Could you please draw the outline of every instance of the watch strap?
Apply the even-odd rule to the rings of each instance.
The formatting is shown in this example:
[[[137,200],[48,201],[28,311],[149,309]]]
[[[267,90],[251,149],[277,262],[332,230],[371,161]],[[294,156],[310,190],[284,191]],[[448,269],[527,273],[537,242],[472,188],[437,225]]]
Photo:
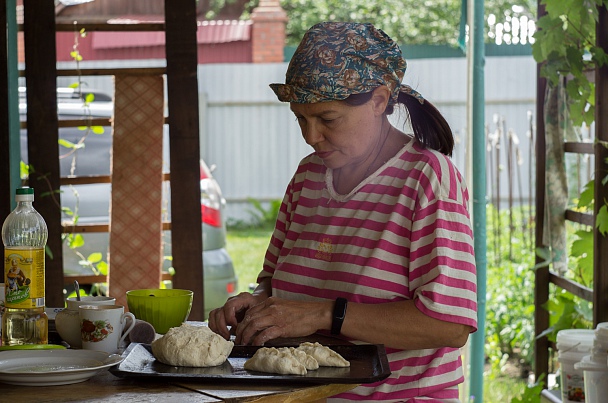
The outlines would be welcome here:
[[[340,297],[336,299],[334,306],[332,318],[331,333],[333,335],[338,335],[341,333],[341,329],[343,324],[346,313],[348,301],[344,298]]]

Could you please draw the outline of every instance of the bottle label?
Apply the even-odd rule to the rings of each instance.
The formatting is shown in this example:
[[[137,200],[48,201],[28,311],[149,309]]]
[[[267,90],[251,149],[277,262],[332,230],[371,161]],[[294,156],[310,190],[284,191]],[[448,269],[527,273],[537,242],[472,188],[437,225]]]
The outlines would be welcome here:
[[[5,267],[4,271],[5,287],[5,306],[8,308],[22,308],[26,309],[44,307],[45,305],[45,257],[43,248],[5,248]]]

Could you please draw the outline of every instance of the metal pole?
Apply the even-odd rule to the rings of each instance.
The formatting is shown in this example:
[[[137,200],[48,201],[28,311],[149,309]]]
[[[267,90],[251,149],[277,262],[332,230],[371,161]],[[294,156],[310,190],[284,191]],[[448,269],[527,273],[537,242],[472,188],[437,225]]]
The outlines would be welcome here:
[[[472,119],[468,126],[472,128],[473,143],[472,148],[472,158],[476,163],[474,164],[472,193],[473,197],[473,229],[475,237],[475,249],[477,272],[477,286],[478,330],[471,336],[471,358],[470,391],[471,399],[477,402],[483,402],[483,376],[485,357],[484,351],[485,337],[485,331],[487,266],[486,251],[486,187],[485,154],[486,150],[484,130],[485,125],[484,72],[485,57],[484,42],[484,0],[471,0],[474,5],[470,32],[472,57],[472,84]]]
[[[18,66],[17,33],[18,31],[16,13],[16,0],[6,0],[7,27],[7,51],[8,91],[9,135],[9,161],[11,198],[11,209],[15,208],[15,203],[13,195],[15,189],[21,186],[20,173],[21,150],[20,143],[20,121],[18,105],[19,105],[18,82],[19,71]]]

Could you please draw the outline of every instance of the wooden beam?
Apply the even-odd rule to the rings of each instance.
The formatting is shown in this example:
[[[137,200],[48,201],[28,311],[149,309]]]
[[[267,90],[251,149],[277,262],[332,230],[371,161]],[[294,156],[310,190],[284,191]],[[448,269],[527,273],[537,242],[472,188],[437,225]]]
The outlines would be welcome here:
[[[537,63],[536,115],[536,125],[537,129],[536,138],[536,195],[535,214],[536,218],[535,237],[536,249],[546,247],[543,243],[545,192],[545,153],[546,147],[544,117],[543,111],[547,81],[540,74],[541,65]],[[549,267],[540,267],[535,272],[534,307],[535,333],[536,337],[549,328],[549,313],[544,307],[549,299]],[[538,378],[542,374],[548,374],[549,350],[549,342],[546,336],[538,338],[535,337],[534,346],[535,374]],[[544,5],[538,0],[538,18],[545,14]],[[537,255],[536,264],[543,264],[543,259]]]
[[[104,283],[108,282],[107,275],[66,275],[63,277],[64,285],[66,286],[74,284],[74,281],[78,281],[79,285],[89,285],[97,283]],[[161,280],[172,280],[172,276],[167,272],[162,272],[161,276]]]
[[[196,23],[196,0],[174,0],[165,2],[167,81],[169,117],[170,168],[173,178],[180,178],[171,185],[172,225],[172,245],[173,265],[176,271],[173,280],[174,287],[194,290],[194,297],[190,320],[204,320],[202,241],[200,202],[200,156],[198,102]]]
[[[24,0],[23,5],[24,14],[25,74],[27,88],[28,154],[28,162],[33,168],[29,178],[30,186],[35,189],[35,206],[47,223],[49,233],[47,247],[54,256],[46,258],[46,306],[64,306],[63,289],[63,265],[61,231],[61,206],[59,188],[60,168],[58,154],[58,129],[56,83],[56,70],[55,15],[54,2],[50,0]]]
[[[583,154],[594,154],[594,143],[570,142],[564,142],[564,152]]]
[[[0,219],[3,220],[12,210],[12,205],[11,200],[14,196],[14,191],[11,185],[11,157],[11,148],[9,142],[10,133],[9,118],[9,92],[8,69],[8,41],[7,28],[0,30],[0,94],[3,94],[0,98],[0,177],[4,179],[0,183],[0,194],[3,195],[0,199]],[[0,3],[0,27],[7,27],[7,0],[2,0]]]
[[[57,32],[79,32],[82,28],[87,32],[101,31],[102,32],[137,32],[164,31],[165,29],[164,23],[160,22],[138,23],[132,23],[126,22],[122,23],[116,22],[112,22],[108,23],[107,21],[99,22],[82,23],[66,22],[57,20],[56,27]]]
[[[589,288],[578,283],[561,276],[554,272],[550,271],[549,276],[550,282],[567,291],[587,301],[593,301],[593,290]]]
[[[593,214],[579,212],[568,209],[565,212],[565,216],[566,220],[577,223],[592,226],[594,225],[595,217]]]
[[[75,225],[63,224],[62,233],[102,233],[110,231],[110,225],[107,223],[97,223],[95,224],[81,224]],[[162,222],[162,230],[165,231],[171,230],[171,222]]]
[[[159,31],[164,31],[165,27],[163,22],[150,22],[142,23],[136,22],[132,23],[128,22],[108,22],[108,20],[84,22],[70,21],[65,18],[58,17],[55,26],[57,32],[78,32],[83,29],[88,32],[98,31],[107,32],[136,32]],[[18,24],[18,30],[23,32],[24,28],[23,24]]]
[[[608,186],[604,183],[604,179],[608,174],[608,167],[606,163],[608,156],[608,150],[604,145],[608,140],[608,66],[604,65],[596,69],[595,78],[595,135],[596,141],[595,152],[595,214],[597,215],[608,199]],[[601,233],[598,228],[594,228],[594,290],[593,307],[594,325],[608,320],[608,238]],[[596,46],[608,53],[608,11],[606,6],[598,6],[598,20],[596,24]]]
[[[120,74],[139,75],[161,75],[165,74],[166,70],[164,67],[143,67],[141,68],[99,68],[77,69],[64,69],[56,70],[56,76],[111,76]],[[25,71],[20,69],[20,76],[25,76]]]

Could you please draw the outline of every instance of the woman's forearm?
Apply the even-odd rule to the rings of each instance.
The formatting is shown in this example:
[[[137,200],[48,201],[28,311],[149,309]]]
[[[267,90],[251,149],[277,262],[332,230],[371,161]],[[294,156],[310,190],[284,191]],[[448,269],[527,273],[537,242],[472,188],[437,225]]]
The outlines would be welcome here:
[[[388,347],[407,350],[448,347],[460,348],[466,343],[469,334],[472,330],[470,326],[447,322],[432,318],[424,314],[417,309],[413,300],[382,304],[367,304],[349,303],[341,331],[342,336],[375,344],[383,344]]]
[[[263,299],[270,297],[272,294],[271,277],[264,277],[259,283],[252,293],[255,296],[262,296],[265,298]]]

